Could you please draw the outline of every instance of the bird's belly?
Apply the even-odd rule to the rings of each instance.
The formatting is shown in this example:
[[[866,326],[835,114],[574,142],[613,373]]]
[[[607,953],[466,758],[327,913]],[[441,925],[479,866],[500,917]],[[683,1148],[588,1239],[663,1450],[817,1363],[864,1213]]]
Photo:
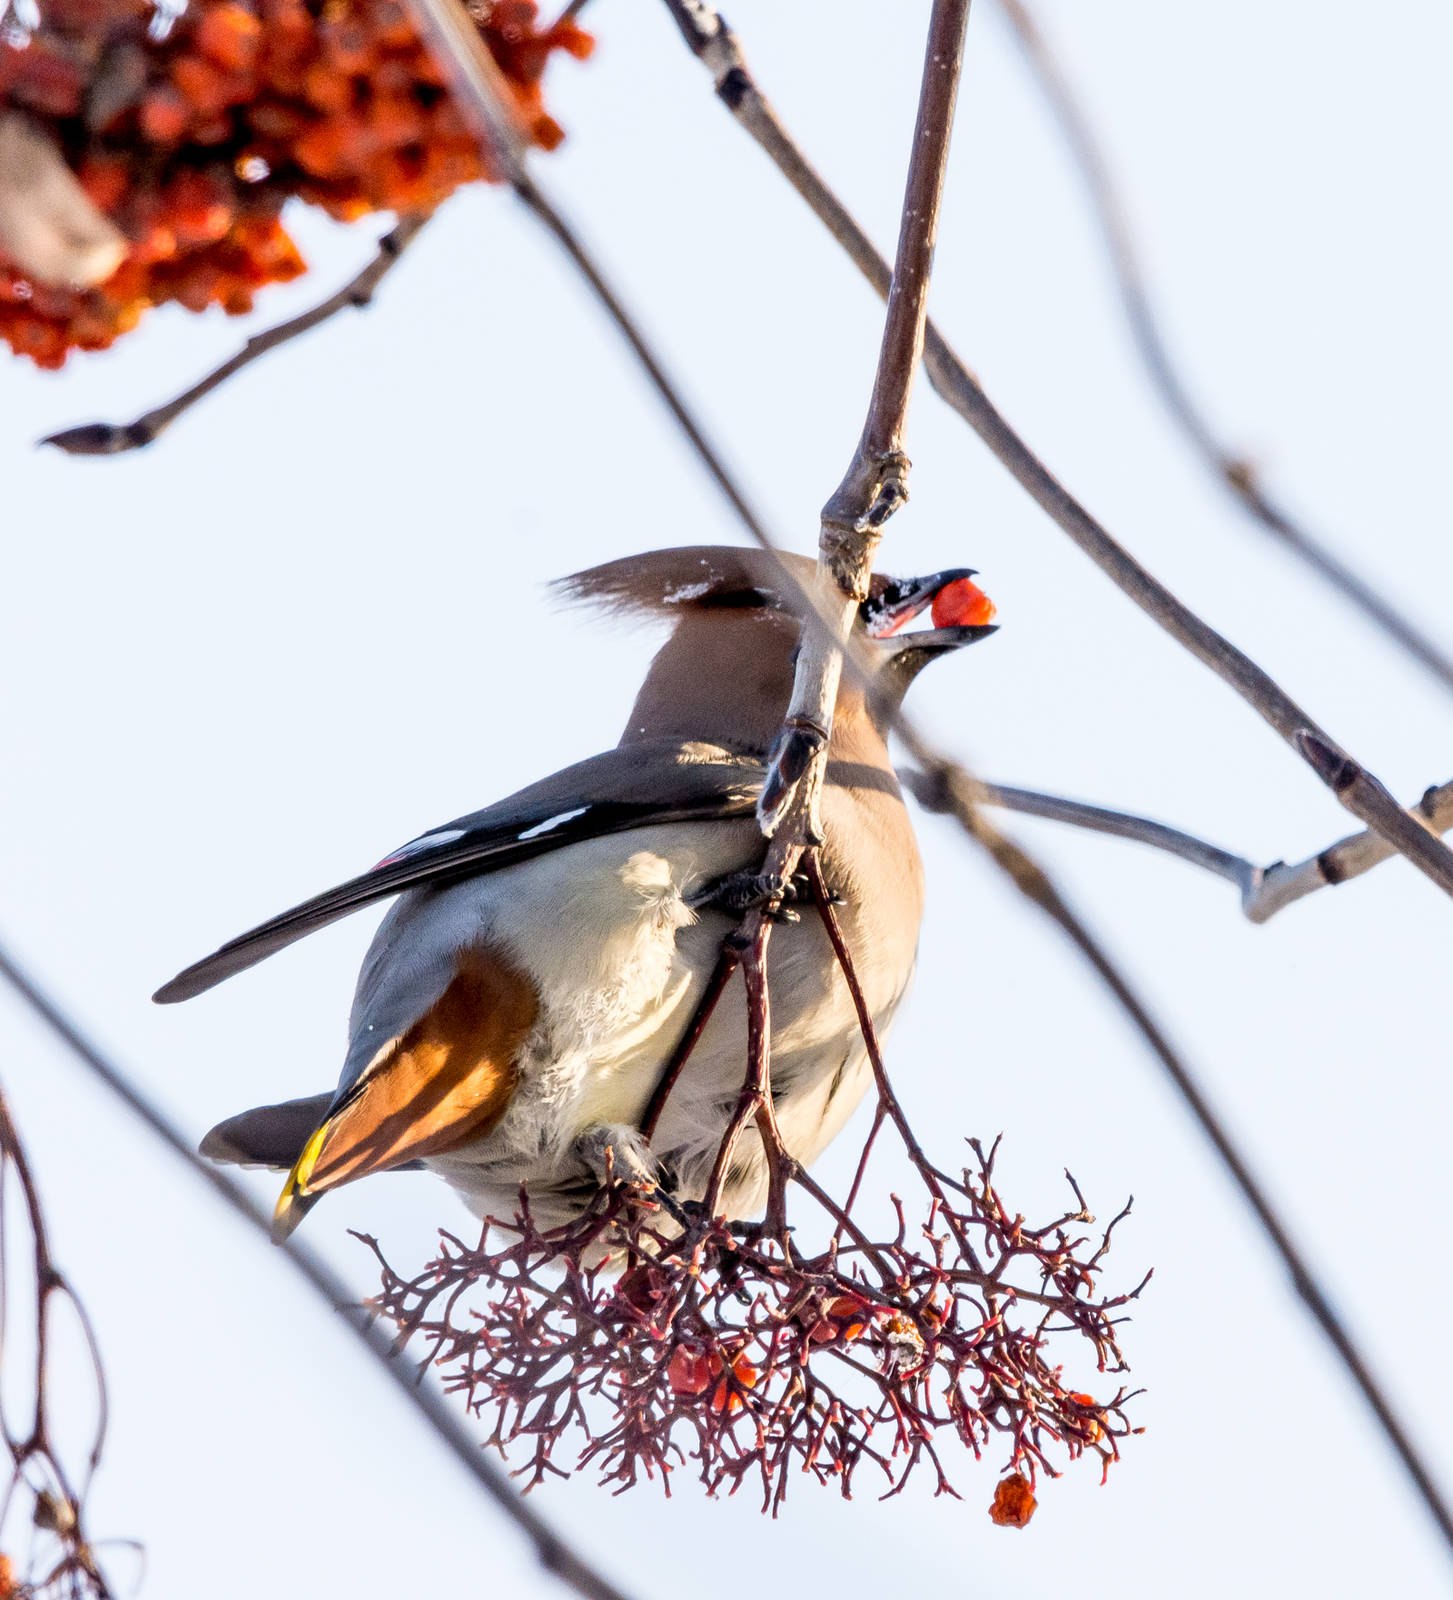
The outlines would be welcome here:
[[[689,1017],[702,987],[725,923],[704,942],[686,898],[706,881],[740,865],[742,843],[734,829],[709,830],[686,825],[651,830],[651,849],[632,847],[632,834],[603,839],[528,864],[529,882],[511,885],[505,872],[492,879],[488,938],[529,973],[541,998],[538,1021],[517,1060],[517,1088],[503,1119],[485,1139],[456,1155],[470,1164],[505,1171],[511,1184],[552,1173],[568,1163],[582,1132],[603,1125],[637,1120],[650,1096],[655,1074]],[[756,840],[750,821],[742,834],[749,850]]]
[[[591,1028],[545,1020],[528,1046],[520,1086],[505,1118],[485,1139],[431,1163],[459,1189],[472,1208],[484,1214],[510,1215],[525,1182],[538,1220],[547,1225],[566,1220],[594,1187],[594,1176],[577,1149],[584,1135],[601,1127],[638,1128],[664,1068],[695,1011],[729,921],[715,914],[676,930],[661,960],[662,982],[597,1015]],[[803,1163],[813,1162],[847,1122],[872,1080],[852,1001],[831,963],[831,951],[815,921],[775,929],[769,966],[772,1019],[771,1072],[777,1119],[787,1149]],[[682,1198],[700,1198],[746,1074],[746,1009],[741,979],[728,986],[667,1102],[650,1148]],[[765,1194],[765,1169],[757,1131],[750,1127],[741,1139],[724,1200],[729,1211],[743,1215],[758,1207]],[[888,995],[871,996],[880,1031],[885,1031],[911,972],[903,970]]]
[[[595,1185],[580,1152],[582,1136],[601,1127],[638,1128],[666,1063],[697,1007],[732,920],[710,911],[697,918],[685,898],[703,883],[754,860],[761,842],[748,820],[740,828],[707,830],[688,824],[652,830],[648,849],[640,835],[625,834],[591,842],[494,875],[479,886],[488,900],[478,917],[490,941],[531,975],[541,998],[539,1018],[517,1061],[517,1087],[504,1115],[485,1137],[428,1160],[481,1213],[509,1216],[525,1183],[541,1220],[564,1221]],[[772,1082],[778,1122],[788,1149],[803,1162],[811,1162],[841,1129],[872,1080],[853,1004],[820,921],[808,910],[799,922],[774,928],[769,950]],[[684,1196],[700,1196],[745,1077],[747,1028],[743,982],[733,977],[672,1092],[652,1141],[652,1150]],[[850,902],[839,908],[871,1010],[884,1030],[912,975],[913,938],[885,940],[870,911]],[[759,1204],[764,1186],[763,1154],[754,1129],[741,1139],[726,1202],[740,1214]]]

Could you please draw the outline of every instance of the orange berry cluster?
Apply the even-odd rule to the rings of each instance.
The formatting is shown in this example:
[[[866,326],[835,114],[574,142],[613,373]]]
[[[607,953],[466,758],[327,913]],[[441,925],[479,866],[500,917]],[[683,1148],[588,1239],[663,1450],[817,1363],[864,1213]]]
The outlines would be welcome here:
[[[427,213],[463,183],[496,177],[445,86],[444,73],[424,48],[403,0],[192,0],[166,30],[150,0],[39,0],[40,25],[23,40],[0,39],[0,109],[22,110],[51,134],[91,199],[133,245],[115,275],[96,288],[81,291],[37,285],[0,257],[0,338],[44,368],[60,367],[71,349],[100,350],[134,326],[148,307],[171,301],[196,311],[217,304],[232,315],[250,311],[257,288],[297,277],[306,266],[278,218],[285,201],[296,196],[347,222],[376,211]],[[541,147],[553,148],[563,135],[543,107],[539,80],[557,48],[584,59],[593,41],[570,22],[542,29],[534,0],[469,0],[468,10],[509,82],[524,130]]]

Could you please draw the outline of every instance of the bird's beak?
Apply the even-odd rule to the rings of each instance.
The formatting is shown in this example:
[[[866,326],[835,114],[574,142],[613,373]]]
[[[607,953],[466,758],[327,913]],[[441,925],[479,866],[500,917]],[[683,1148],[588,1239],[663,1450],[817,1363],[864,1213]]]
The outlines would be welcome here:
[[[998,631],[998,623],[947,627],[914,632],[894,637],[884,642],[884,650],[894,658],[917,656],[924,664],[928,659],[989,637]]]
[[[861,609],[865,628],[871,637],[882,639],[892,636],[932,605],[937,596],[951,584],[977,576],[975,569],[945,569],[925,577],[896,580],[887,585],[881,592],[864,603]]]

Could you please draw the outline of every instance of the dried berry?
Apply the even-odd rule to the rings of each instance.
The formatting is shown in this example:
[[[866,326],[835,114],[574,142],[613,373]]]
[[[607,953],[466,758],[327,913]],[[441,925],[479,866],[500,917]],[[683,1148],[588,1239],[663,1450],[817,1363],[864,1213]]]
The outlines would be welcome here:
[[[1028,1524],[1038,1504],[1028,1481],[1022,1474],[1015,1473],[999,1481],[989,1512],[990,1517],[996,1526],[1022,1528]]]

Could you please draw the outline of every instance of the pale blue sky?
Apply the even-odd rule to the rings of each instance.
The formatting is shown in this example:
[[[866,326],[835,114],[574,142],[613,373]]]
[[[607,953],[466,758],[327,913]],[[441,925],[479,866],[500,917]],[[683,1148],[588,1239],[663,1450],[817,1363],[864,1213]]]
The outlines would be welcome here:
[[[531,220],[499,192],[452,201],[366,315],[345,318],[235,383],[143,456],[78,463],[29,445],[77,420],[129,417],[191,379],[244,335],[324,293],[367,255],[366,235],[300,222],[315,274],[263,300],[255,325],[160,313],[115,352],[51,377],[0,364],[0,456],[6,556],[0,634],[0,930],[193,1133],[243,1105],[331,1085],[369,915],[353,919],[181,1010],[150,1007],[154,985],[219,940],[373,861],[401,840],[613,741],[652,639],[547,607],[544,580],[626,550],[737,533],[619,345]],[[984,1514],[999,1463],[961,1466],[963,1500],[840,1501],[804,1479],[778,1523],[680,1487],[612,1499],[583,1479],[538,1496],[642,1600],[734,1596],[743,1583],[1006,1596],[1441,1593],[1445,1571],[1430,1527],[1176,1102],[1073,954],[942,823],[922,822],[931,893],[917,987],[891,1043],[901,1093],[925,1130],[1006,1137],[1004,1188],[1025,1209],[1052,1203],[1067,1163],[1101,1212],[1137,1196],[1116,1252],[1126,1278],[1157,1269],[1127,1338],[1147,1429],[1103,1491],[1088,1465],[1048,1490],[1027,1533],[994,1530]],[[1449,421],[1448,14],[1425,3],[1180,6],[1043,4],[1123,174],[1169,329],[1212,413],[1333,543],[1446,640],[1453,564],[1441,470]],[[49,1203],[59,1253],[96,1314],[115,1390],[111,1449],[94,1497],[94,1527],[147,1541],[150,1600],[305,1593],[550,1595],[554,1588],[280,1266],[101,1100],[3,995],[4,1070]],[[1249,928],[1226,886],[1126,845],[1017,824],[1142,983],[1268,1177],[1445,1482],[1453,1482],[1442,1214],[1449,1186],[1448,906],[1401,864]],[[1205,479],[1144,390],[1077,185],[992,4],[976,5],[935,297],[940,322],[1004,408],[1074,490],[1173,588],[1258,659],[1404,798],[1453,775],[1453,704],[1249,527]],[[642,314],[784,540],[804,550],[859,428],[877,342],[876,303],[720,108],[659,7],[595,0],[596,60],[555,67],[549,100],[571,138],[541,169]],[[1164,640],[1069,545],[927,390],[912,413],[913,502],[889,531],[887,570],[977,565],[1005,623],[994,642],[932,673],[917,701],[926,723],[986,775],[1151,811],[1263,860],[1309,854],[1349,829],[1346,816],[1234,695]],[[881,240],[892,240],[926,4],[739,0],[730,13],[786,119]],[[373,1279],[349,1226],[378,1233],[397,1263],[423,1259],[434,1227],[464,1218],[444,1186],[408,1176],[361,1186],[317,1209],[306,1231],[365,1294]]]

